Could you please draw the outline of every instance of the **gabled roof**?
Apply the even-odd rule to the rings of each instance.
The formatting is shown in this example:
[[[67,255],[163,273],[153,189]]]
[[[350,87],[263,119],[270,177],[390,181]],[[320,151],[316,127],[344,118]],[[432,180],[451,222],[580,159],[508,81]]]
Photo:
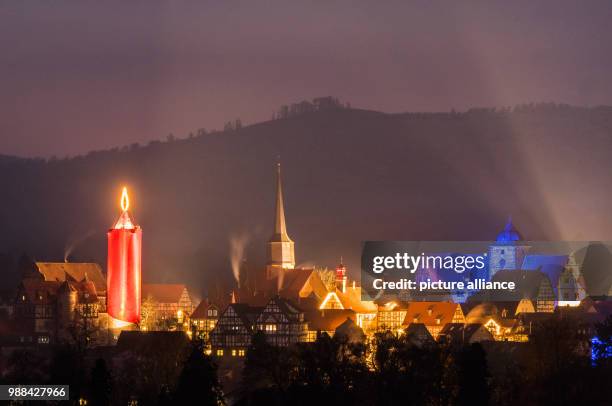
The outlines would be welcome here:
[[[527,255],[523,261],[522,269],[527,270],[540,271],[547,275],[551,282],[556,295],[558,295],[557,289],[559,284],[559,280],[568,262],[568,255]]]
[[[469,341],[476,333],[482,334],[486,337],[486,341],[494,341],[494,337],[486,327],[479,323],[471,323],[467,324],[459,323],[449,323],[444,326],[440,332],[439,337],[450,338],[452,342],[461,343]]]
[[[269,308],[274,305],[278,307],[280,311],[289,321],[294,322],[299,321],[300,314],[303,314],[302,310],[294,304],[288,300],[280,297],[276,296],[270,300],[260,313],[257,318],[257,323],[264,321],[264,315]]]
[[[19,295],[25,295],[28,301],[32,303],[52,304],[57,298],[57,296],[63,293],[77,293],[77,298],[79,303],[98,303],[98,297],[94,283],[87,280],[76,282],[70,279],[62,282],[58,281],[47,281],[30,278],[25,278],[21,283],[19,290]]]
[[[98,292],[107,292],[106,279],[100,266],[95,263],[46,262],[36,262],[35,267],[45,281],[57,281],[62,282],[66,280],[72,280],[80,282],[87,278],[94,283],[95,287]]]
[[[240,319],[247,330],[251,330],[251,329],[257,318],[260,315],[264,308],[262,307],[249,306],[248,304],[240,303],[233,303],[228,305],[228,306],[222,317],[224,317],[227,313],[228,309],[232,309]]]
[[[220,310],[220,306],[210,302],[209,301],[208,299],[205,299],[200,301],[200,302],[194,311],[192,312],[191,319],[204,319],[208,318],[207,311],[210,308]]]
[[[331,309],[321,310],[307,311],[305,314],[305,319],[308,323],[309,330],[314,331],[333,331],[348,318],[355,321],[356,315],[353,310]]]
[[[343,336],[347,338],[349,342],[356,343],[360,343],[365,341],[366,336],[362,329],[348,316],[345,321],[340,324],[335,330],[334,337],[339,336]]]
[[[147,299],[150,295],[157,303],[178,303],[182,295],[186,288],[185,284],[142,284],[142,291],[141,296],[143,300]]]
[[[408,325],[415,322],[417,323],[421,323],[427,326],[432,325],[443,325],[447,323],[451,323],[458,308],[461,309],[459,304],[448,302],[409,302],[406,315],[404,320],[403,325]],[[438,324],[437,320],[441,320]]]
[[[426,342],[433,342],[434,338],[426,327],[423,323],[410,323],[406,329],[405,328],[405,333],[412,342],[416,344],[422,344]]]
[[[349,287],[343,292],[339,290],[336,290],[336,293],[342,304],[345,309],[351,309],[358,313],[372,313],[377,311],[377,305],[372,301],[362,301],[361,294],[361,286],[356,286],[354,287]]]
[[[497,293],[494,293],[495,297],[505,301],[519,301],[524,298],[535,300],[539,293],[540,288],[543,284],[547,284],[552,287],[550,280],[547,275],[542,272],[538,271],[512,270],[500,270],[493,276],[492,281],[495,282],[515,282],[515,289],[513,292],[509,290]]]
[[[282,285],[280,289],[280,295],[284,297],[296,298],[302,296],[314,293],[318,298],[322,298],[327,294],[327,290],[318,273],[314,268],[296,268],[298,269],[287,270],[283,271],[282,280]],[[274,279],[274,284],[278,286],[278,280]]]

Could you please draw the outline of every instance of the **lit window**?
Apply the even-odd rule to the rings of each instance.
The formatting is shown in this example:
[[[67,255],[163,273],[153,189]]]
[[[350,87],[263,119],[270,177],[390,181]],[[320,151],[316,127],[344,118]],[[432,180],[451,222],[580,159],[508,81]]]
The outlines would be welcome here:
[[[238,356],[242,357],[245,356],[245,351],[244,349],[240,349],[238,352]]]
[[[216,355],[219,356],[223,356],[224,353],[223,349],[219,349],[216,351]]]
[[[237,351],[234,349],[233,348],[231,352],[232,356],[236,357],[235,356],[237,355]]]
[[[274,324],[268,324],[265,326],[265,330],[268,332],[275,332],[277,330],[277,326]]]

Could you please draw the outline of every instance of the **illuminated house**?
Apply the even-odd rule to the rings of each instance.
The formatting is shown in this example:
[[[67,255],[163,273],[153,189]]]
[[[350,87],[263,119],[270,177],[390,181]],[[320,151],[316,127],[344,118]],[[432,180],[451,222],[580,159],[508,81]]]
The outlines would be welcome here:
[[[528,335],[524,327],[521,316],[525,314],[535,313],[535,307],[532,301],[528,299],[523,299],[519,301],[509,302],[481,303],[476,305],[466,314],[466,323],[483,325],[493,336],[496,341],[515,341],[519,342],[528,340]]]
[[[23,272],[23,278],[43,281],[60,282],[68,281],[83,282],[86,278],[94,284],[97,294],[101,298],[105,304],[106,290],[106,279],[100,266],[95,263],[48,262],[33,262],[31,267]]]
[[[448,302],[410,302],[407,306],[404,321],[402,325],[408,327],[413,323],[422,323],[433,337],[436,338],[444,326],[449,323],[465,323],[465,317],[461,307],[459,304]]]
[[[104,342],[103,334],[97,331],[94,338],[93,330],[104,329],[108,321],[106,311],[106,280],[99,265],[94,263],[73,263],[33,262],[22,269],[22,279],[15,298],[13,316],[16,329],[19,333],[18,341],[23,342],[44,344],[61,341],[68,339],[68,329],[83,324],[89,330],[86,335],[91,335],[92,344],[100,344]]]
[[[397,301],[390,301],[383,305],[379,306],[376,318],[376,330],[381,331],[387,330],[394,331],[403,330],[404,321],[406,317],[409,302]]]
[[[317,302],[323,301],[328,291],[317,270],[313,268],[306,269],[301,267],[300,269],[295,269],[290,272],[285,272],[280,281],[276,277],[271,281],[272,285],[272,289],[276,286],[280,285],[279,295],[284,298],[299,302],[306,301],[305,299],[311,299]]]
[[[355,323],[366,332],[375,330],[376,317],[378,310],[377,305],[372,301],[362,300],[361,287],[357,286],[354,282],[351,287],[346,288],[344,292],[339,289],[329,292],[319,306],[319,310],[351,310],[355,312],[356,318]]]
[[[305,318],[308,323],[308,334],[307,341],[312,342],[316,340],[318,334],[326,333],[331,337],[334,335],[337,328],[348,319],[351,319],[354,323],[356,320],[356,315],[354,311],[349,309],[325,309],[323,310],[311,310],[305,312]]]
[[[242,303],[230,303],[220,317],[217,323],[210,334],[210,339],[212,350],[212,354],[219,357],[228,356],[244,356],[254,334],[256,321],[263,308],[250,306]]]
[[[255,331],[261,331],[265,334],[267,342],[271,345],[285,347],[295,343],[306,341],[307,337],[308,328],[304,318],[304,313],[294,305],[287,300],[279,297],[275,297],[266,305],[258,316],[255,322]]]
[[[515,291],[506,291],[495,295],[496,301],[512,301],[519,302],[524,299],[529,299],[533,304],[536,312],[553,312],[555,307],[555,297],[553,288],[550,280],[547,275],[539,271],[511,270],[501,270],[493,277],[493,281],[506,282],[514,282],[516,287]]]
[[[196,337],[204,340],[208,343],[210,334],[214,328],[221,314],[220,306],[210,302],[206,299],[201,301],[191,315],[190,318],[191,325],[195,332]]]
[[[481,324],[477,323],[469,323],[465,324],[461,323],[447,323],[438,334],[438,340],[446,342],[446,343],[462,345],[486,341],[494,341],[494,337],[488,328]]]
[[[80,281],[69,280],[59,281],[48,281],[31,278],[23,280],[18,288],[14,308],[14,318],[16,329],[19,333],[18,341],[22,343],[43,344],[66,342],[71,342],[76,339],[85,339],[89,345],[105,344],[105,331],[108,321],[103,302],[97,293],[95,284],[86,277]]]
[[[573,253],[569,255],[526,255],[521,269],[526,270],[539,271],[547,275],[551,283],[558,305],[563,306],[577,306],[586,296],[585,282],[580,270],[580,266],[576,262],[575,256]]]
[[[147,323],[152,326],[170,321],[180,324],[184,323],[192,313],[194,309],[193,303],[186,286],[182,284],[142,284],[142,291],[143,307],[148,307],[148,309],[143,309],[143,312],[148,311],[151,313],[148,317],[150,317]]]

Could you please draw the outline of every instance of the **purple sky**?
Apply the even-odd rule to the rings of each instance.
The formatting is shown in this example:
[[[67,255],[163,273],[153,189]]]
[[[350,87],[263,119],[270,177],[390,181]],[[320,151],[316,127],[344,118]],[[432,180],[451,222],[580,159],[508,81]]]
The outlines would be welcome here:
[[[581,2],[560,0],[548,1],[451,2],[433,1],[346,1],[304,2],[275,1],[111,2],[66,2],[58,1],[1,2],[0,16],[0,153],[27,156],[73,155],[87,151],[164,138],[171,132],[181,137],[198,128],[222,128],[224,122],[239,117],[247,124],[268,119],[279,105],[323,95],[335,95],[357,107],[393,112],[462,110],[474,106],[501,106],[527,102],[552,101],[581,105],[612,104],[612,23],[612,9],[609,0]]]

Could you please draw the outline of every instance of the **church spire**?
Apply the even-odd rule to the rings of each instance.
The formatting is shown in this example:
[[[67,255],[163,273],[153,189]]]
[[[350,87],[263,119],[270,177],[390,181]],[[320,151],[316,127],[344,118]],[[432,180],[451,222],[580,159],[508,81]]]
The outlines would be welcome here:
[[[275,228],[275,236],[280,236],[282,241],[290,240],[287,234],[286,226],[286,222],[284,210],[284,206],[282,190],[281,171],[281,165],[279,161],[277,164],[277,188],[276,205]]]
[[[282,190],[281,171],[280,163],[277,163],[277,186],[276,203],[275,224],[274,233],[268,243],[268,255],[267,274],[269,279],[275,276],[284,269],[292,269],[295,267],[294,244],[292,240],[288,237],[287,231]]]

